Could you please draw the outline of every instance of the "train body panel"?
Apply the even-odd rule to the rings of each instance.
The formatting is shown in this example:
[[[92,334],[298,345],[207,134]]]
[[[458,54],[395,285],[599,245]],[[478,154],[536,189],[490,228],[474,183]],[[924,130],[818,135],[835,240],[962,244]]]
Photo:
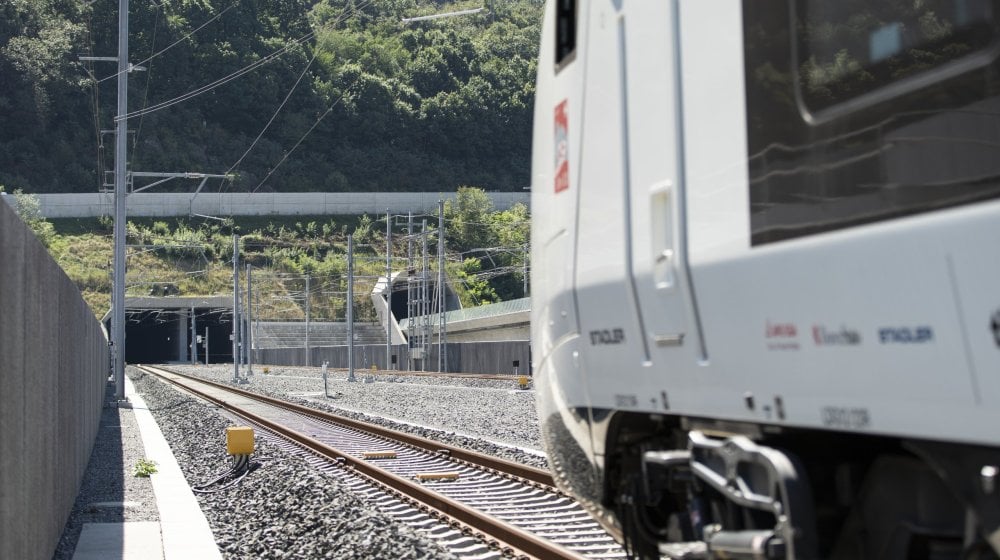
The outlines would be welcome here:
[[[547,5],[539,66],[533,151],[532,332],[542,430],[558,482],[632,544],[695,539],[720,557],[762,532],[775,557],[852,557],[864,550],[910,550],[917,537],[896,544],[889,528],[859,528],[859,518],[876,509],[869,488],[890,483],[894,467],[914,473],[905,479],[941,511],[976,510],[979,526],[970,528],[965,519],[937,523],[898,506],[885,506],[879,520],[928,529],[933,546],[1000,550],[1000,538],[968,539],[1000,527],[1000,508],[986,507],[976,471],[1000,463],[1000,287],[1000,46],[1000,5],[991,0],[942,0],[906,7],[832,2],[563,0]],[[772,495],[756,502],[748,497],[742,468],[767,473]],[[866,9],[868,36],[839,31]],[[846,483],[850,497],[827,495]],[[704,516],[720,521],[702,526],[690,520]],[[830,454],[836,445],[848,445],[841,458]],[[775,512],[798,511],[793,522]]]

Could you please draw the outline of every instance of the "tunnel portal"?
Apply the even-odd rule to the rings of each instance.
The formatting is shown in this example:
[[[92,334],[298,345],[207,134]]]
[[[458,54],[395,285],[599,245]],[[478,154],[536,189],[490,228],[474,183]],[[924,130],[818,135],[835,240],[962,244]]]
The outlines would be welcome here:
[[[215,363],[231,363],[233,359],[232,340],[232,299],[221,295],[217,297],[126,297],[126,349],[125,362],[131,364],[172,363]],[[110,312],[103,320],[110,332]],[[190,344],[193,337],[196,341],[195,348]]]

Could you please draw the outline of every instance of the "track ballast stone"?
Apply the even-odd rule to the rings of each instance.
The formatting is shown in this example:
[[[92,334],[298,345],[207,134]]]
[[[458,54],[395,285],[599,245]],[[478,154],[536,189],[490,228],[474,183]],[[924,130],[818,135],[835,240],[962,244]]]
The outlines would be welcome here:
[[[327,558],[346,559],[395,558],[404,559],[453,559],[453,554],[395,519],[373,509],[335,479],[316,470],[300,458],[290,455],[264,438],[257,437],[254,457],[263,465],[248,474],[239,484],[215,493],[196,495],[213,531],[220,550],[226,558],[297,559]],[[229,469],[230,462],[225,450],[225,428],[234,424],[218,413],[217,408],[183,394],[146,374],[130,368],[129,374],[157,421],[189,483],[193,486],[208,482]]]
[[[262,367],[257,366],[248,386],[240,384],[241,388],[356,419],[375,423],[389,428],[544,469],[548,464],[540,450],[542,446],[533,390],[519,390],[513,380],[431,377],[379,374],[373,383],[362,382],[365,371],[357,371],[359,381],[348,383],[344,370],[330,370],[328,377],[329,398],[323,398],[323,383],[319,368],[283,366],[269,366],[269,374],[262,374]],[[232,365],[188,366],[168,365],[168,369],[218,382],[231,383],[233,376]]]

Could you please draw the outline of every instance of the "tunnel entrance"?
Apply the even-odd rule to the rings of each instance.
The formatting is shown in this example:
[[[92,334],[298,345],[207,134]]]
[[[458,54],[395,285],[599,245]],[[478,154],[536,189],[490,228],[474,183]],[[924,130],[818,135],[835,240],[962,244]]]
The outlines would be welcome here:
[[[407,276],[400,275],[393,278],[391,307],[393,316],[398,321],[409,318],[409,303],[410,294],[407,289]],[[445,310],[449,311],[463,308],[458,296],[446,282],[445,297]],[[436,300],[437,286],[437,279],[430,279],[427,288],[428,294],[431,298]],[[413,283],[412,294],[415,302],[420,300],[420,290],[419,283],[415,279]],[[414,312],[415,317],[421,315],[420,309],[415,307]]]
[[[232,362],[232,315],[229,311],[223,312],[195,309],[195,322],[197,350],[190,348],[190,310],[147,310],[127,312],[126,333],[126,363],[191,363],[193,351],[199,363],[222,363]]]
[[[233,357],[231,336],[232,330],[232,307],[224,306],[228,299],[223,297],[201,298],[167,297],[126,297],[125,362],[131,364],[172,363],[192,364],[192,358],[196,358],[198,363],[232,363]],[[111,328],[110,313],[103,319],[107,328]],[[196,343],[194,348],[191,343],[193,337]],[[196,331],[192,338],[192,327]]]

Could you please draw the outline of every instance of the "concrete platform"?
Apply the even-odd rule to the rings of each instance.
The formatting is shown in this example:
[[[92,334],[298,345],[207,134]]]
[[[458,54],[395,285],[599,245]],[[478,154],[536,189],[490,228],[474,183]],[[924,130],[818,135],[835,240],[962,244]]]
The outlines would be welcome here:
[[[171,450],[143,399],[136,393],[131,381],[126,378],[126,396],[134,413],[145,450],[145,456],[156,463],[158,471],[150,476],[155,496],[159,518],[158,522],[90,523],[84,525],[72,560],[112,559],[195,560],[218,560],[222,558],[208,523]]]

